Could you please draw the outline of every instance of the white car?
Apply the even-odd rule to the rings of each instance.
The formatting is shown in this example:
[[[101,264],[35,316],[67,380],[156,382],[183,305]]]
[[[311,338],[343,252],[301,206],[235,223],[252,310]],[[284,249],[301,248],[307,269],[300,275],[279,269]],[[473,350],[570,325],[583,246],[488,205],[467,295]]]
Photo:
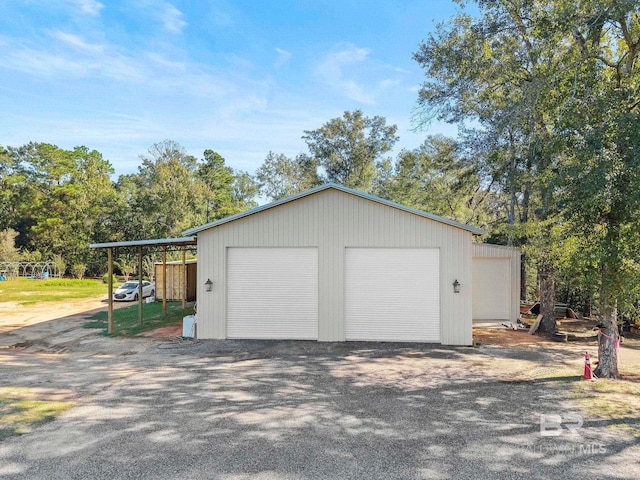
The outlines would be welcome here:
[[[139,297],[139,281],[128,281],[116,289],[113,295],[113,301],[137,301]],[[143,298],[145,297],[154,296],[155,292],[155,287],[150,281],[142,281],[142,290]]]

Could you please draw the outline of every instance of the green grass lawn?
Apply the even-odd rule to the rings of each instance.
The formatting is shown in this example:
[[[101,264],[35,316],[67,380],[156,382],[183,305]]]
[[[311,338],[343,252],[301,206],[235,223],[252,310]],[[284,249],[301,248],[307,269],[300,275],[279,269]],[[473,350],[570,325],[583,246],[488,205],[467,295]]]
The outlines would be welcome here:
[[[181,302],[167,302],[167,315],[164,316],[162,310],[162,302],[144,303],[144,325],[138,325],[138,304],[137,302],[127,307],[119,308],[114,310],[114,336],[133,336],[145,331],[167,326],[181,326],[183,317],[194,313],[193,306],[193,302],[188,302],[183,310]],[[90,321],[84,326],[87,328],[98,328],[102,329],[106,335],[107,323],[107,311],[101,311],[88,318]]]
[[[589,417],[606,419],[610,421],[609,430],[629,433],[629,434],[640,440],[640,423],[638,419],[638,399],[640,395],[640,384],[636,381],[621,379],[599,379],[591,381],[580,381],[572,384],[571,394]]]
[[[65,411],[73,407],[73,403],[67,402],[40,400],[33,398],[34,394],[30,389],[25,388],[0,387],[0,441],[11,436],[27,433],[37,426],[51,421]]]
[[[31,280],[21,277],[15,280],[0,281],[0,302],[15,302],[22,305],[27,305],[45,302],[58,301],[68,299],[78,299],[87,298],[104,294],[106,299],[108,286],[100,280],[94,279],[85,279],[81,280],[73,279],[49,279],[45,280],[35,279]]]

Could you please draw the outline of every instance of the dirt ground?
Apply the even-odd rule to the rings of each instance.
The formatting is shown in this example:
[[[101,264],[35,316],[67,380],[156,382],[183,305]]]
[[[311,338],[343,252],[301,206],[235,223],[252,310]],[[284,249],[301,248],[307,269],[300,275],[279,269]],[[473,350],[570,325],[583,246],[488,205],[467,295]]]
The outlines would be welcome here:
[[[135,338],[105,340],[96,329],[82,328],[88,317],[107,308],[107,302],[102,295],[86,299],[71,299],[60,302],[51,302],[26,306],[21,306],[8,302],[0,302],[0,348],[18,349],[27,353],[66,353],[82,355],[101,354],[130,354],[139,352],[161,343],[170,342],[181,334],[181,326],[165,327],[147,332]],[[500,348],[514,350],[513,357],[521,356],[527,359],[531,349],[571,352],[577,362],[576,372],[580,372],[580,367],[585,351],[590,353],[592,358],[597,362],[597,338],[594,320],[576,319],[558,320],[559,331],[568,333],[571,340],[567,343],[559,343],[544,335],[529,335],[527,331],[515,331],[504,327],[498,322],[474,326],[473,333],[475,347]],[[620,358],[621,371],[630,377],[640,371],[640,337],[624,338]],[[494,361],[484,367],[491,370],[495,368],[498,376],[502,367]],[[126,307],[131,303],[115,303],[114,308]]]
[[[56,306],[57,318],[46,315],[19,319],[2,317],[4,333],[0,333],[0,385],[27,392],[35,399],[71,402],[75,405],[56,420],[0,442],[0,477],[17,479],[82,478],[107,479],[202,478],[257,479],[366,478],[514,478],[569,479],[640,478],[639,450],[637,416],[634,412],[603,416],[600,398],[610,398],[617,383],[580,382],[584,350],[597,351],[595,340],[564,344],[500,328],[475,328],[477,347],[450,347],[438,345],[348,342],[214,340],[186,342],[165,338],[109,338],[82,326],[88,314],[107,307],[99,301]],[[581,411],[585,421],[580,436],[541,437],[541,413],[564,414]],[[621,349],[621,368],[640,371],[640,350],[626,346]],[[576,399],[575,387],[582,387],[587,404]],[[629,389],[624,391],[624,398],[637,395]]]
[[[534,471],[536,478],[640,478],[640,463],[627,461],[638,456],[638,422],[636,412],[604,416],[600,398],[608,398],[630,382],[580,382],[584,350],[596,357],[597,343],[593,333],[583,328],[581,341],[562,343],[497,326],[474,328],[475,347],[356,342],[254,341],[214,340],[181,342],[175,338],[176,329],[157,330],[151,337],[109,338],[83,326],[87,316],[108,307],[100,298],[18,309],[0,303],[0,384],[29,394],[35,399],[73,402],[75,406],[50,423],[0,442],[0,477],[24,479],[51,478],[346,478],[529,478]],[[565,435],[552,441],[540,435],[541,413],[563,414],[578,411],[586,417],[580,438]],[[622,372],[640,372],[640,345],[629,340],[619,352]],[[624,396],[634,406],[637,389],[625,387]],[[588,402],[576,400],[575,387],[581,387]],[[579,326],[564,324],[561,328],[579,330]]]
[[[83,299],[70,299],[58,302],[46,302],[25,306],[19,304],[14,302],[0,302],[0,333],[57,319],[79,315],[88,316],[98,311],[107,309],[107,300],[102,295],[92,297]],[[121,308],[131,304],[114,302],[114,308]]]
[[[17,348],[28,349],[32,352],[44,352],[53,353],[66,351],[86,340],[93,338],[98,339],[98,331],[94,329],[88,329],[82,328],[89,317],[100,311],[106,311],[108,307],[107,300],[101,295],[84,299],[69,299],[58,302],[45,302],[38,304],[24,306],[11,302],[0,302],[0,348]],[[114,303],[114,308],[122,308],[131,304],[130,303]]]
[[[558,342],[553,340],[550,336],[542,334],[530,335],[527,330],[515,330],[504,327],[500,322],[495,322],[491,327],[475,326],[473,332],[475,345],[488,345],[509,347],[514,346],[548,345],[557,346]],[[567,333],[569,341],[561,345],[578,347],[582,345],[589,348],[597,344],[597,321],[592,319],[583,319],[558,319],[558,332]],[[640,348],[640,335],[624,334],[626,335],[622,340],[622,344],[632,348]],[[534,319],[527,319],[531,324]]]

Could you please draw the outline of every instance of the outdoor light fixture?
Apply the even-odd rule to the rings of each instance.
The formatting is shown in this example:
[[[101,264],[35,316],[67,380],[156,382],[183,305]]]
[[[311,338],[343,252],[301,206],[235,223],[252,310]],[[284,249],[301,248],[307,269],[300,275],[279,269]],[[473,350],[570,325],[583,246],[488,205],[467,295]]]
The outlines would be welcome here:
[[[205,288],[207,292],[211,292],[213,288],[213,283],[209,278],[205,283]]]
[[[455,279],[452,285],[453,285],[454,293],[460,293],[460,284],[457,279]]]

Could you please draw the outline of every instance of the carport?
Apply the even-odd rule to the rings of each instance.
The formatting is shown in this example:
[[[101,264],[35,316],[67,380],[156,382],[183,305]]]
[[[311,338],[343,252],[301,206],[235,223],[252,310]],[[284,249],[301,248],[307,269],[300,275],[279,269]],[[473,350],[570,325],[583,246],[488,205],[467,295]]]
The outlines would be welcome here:
[[[194,250],[197,244],[197,237],[192,236],[188,237],[142,240],[113,242],[90,244],[89,248],[103,248],[107,250],[108,266],[107,274],[108,278],[108,324],[107,333],[112,334],[114,330],[113,315],[113,258],[115,249],[120,248],[136,249],[137,253],[138,266],[139,286],[138,302],[139,308],[139,323],[144,324],[144,301],[142,287],[142,270],[143,248],[162,249],[163,288],[163,292],[167,291],[166,279],[167,279],[166,267],[167,263],[166,258],[167,251],[173,251],[180,250],[182,253],[182,263],[183,269],[186,269],[186,254],[187,250]],[[167,295],[163,294],[162,302],[163,304],[163,314],[166,315],[167,311]],[[185,307],[186,297],[186,278],[183,286],[185,293],[182,297],[182,306]]]

